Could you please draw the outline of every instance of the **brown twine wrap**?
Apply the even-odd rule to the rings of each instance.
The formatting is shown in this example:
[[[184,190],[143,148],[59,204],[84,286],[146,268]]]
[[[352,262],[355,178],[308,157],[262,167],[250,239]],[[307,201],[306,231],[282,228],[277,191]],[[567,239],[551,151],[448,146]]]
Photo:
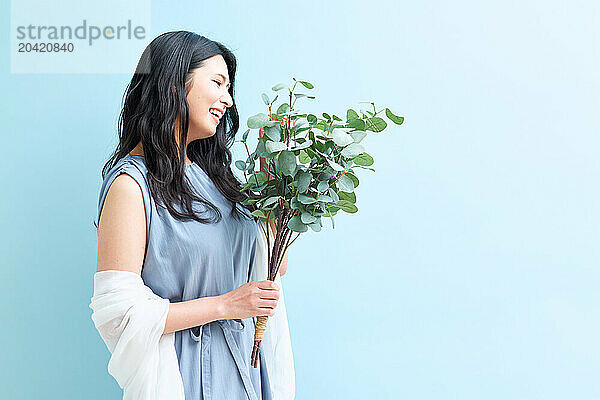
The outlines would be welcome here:
[[[255,325],[255,331],[254,340],[257,341],[262,341],[267,324],[268,318],[268,316],[257,316],[257,319]]]

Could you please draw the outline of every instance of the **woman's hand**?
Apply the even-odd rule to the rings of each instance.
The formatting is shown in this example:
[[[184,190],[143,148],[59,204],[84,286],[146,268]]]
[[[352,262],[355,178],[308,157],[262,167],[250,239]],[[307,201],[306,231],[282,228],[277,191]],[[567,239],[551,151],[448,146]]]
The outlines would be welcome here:
[[[223,311],[224,319],[243,319],[258,316],[273,316],[278,302],[279,294],[279,287],[277,283],[269,280],[263,281],[254,281],[248,282],[236,289],[219,296],[223,307]]]

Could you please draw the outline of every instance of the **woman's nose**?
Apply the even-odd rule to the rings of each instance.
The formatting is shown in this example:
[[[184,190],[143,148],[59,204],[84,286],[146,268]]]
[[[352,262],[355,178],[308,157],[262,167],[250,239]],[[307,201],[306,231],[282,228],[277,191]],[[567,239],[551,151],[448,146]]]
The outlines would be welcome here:
[[[225,103],[226,107],[231,107],[233,104],[233,100],[231,96],[228,91],[227,91],[225,95],[219,100],[224,103]]]

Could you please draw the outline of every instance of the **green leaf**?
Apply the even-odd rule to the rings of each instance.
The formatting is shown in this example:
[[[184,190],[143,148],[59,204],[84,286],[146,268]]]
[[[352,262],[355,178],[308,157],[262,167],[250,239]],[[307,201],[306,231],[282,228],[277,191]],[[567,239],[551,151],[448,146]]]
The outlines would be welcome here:
[[[293,176],[296,168],[296,157],[292,151],[285,150],[280,153],[279,158],[279,162],[281,170],[283,174],[289,176]]]
[[[261,95],[264,103],[268,106],[270,103],[268,96],[264,93]]]
[[[316,123],[317,122],[317,118],[316,116],[312,114],[308,114],[307,119],[308,122],[312,124]]]
[[[306,171],[299,171],[297,175],[296,174],[297,180],[296,178],[298,185],[298,191],[299,193],[303,193],[307,191],[309,187],[310,183],[313,178],[311,173]]]
[[[387,126],[387,124],[382,118],[376,117],[371,117],[366,120],[366,126],[365,130],[370,130],[374,132],[380,132],[384,130]]]
[[[242,136],[242,141],[246,141],[249,133],[250,131],[250,129],[247,129]]]
[[[304,211],[301,215],[301,219],[302,223],[306,224],[310,224],[316,221],[317,219],[318,218],[314,216],[309,213],[305,212]]]
[[[359,186],[359,179],[351,172],[346,173],[346,175],[350,177],[352,179],[354,187],[355,188]]]
[[[349,159],[355,157],[360,154],[365,152],[365,151],[364,147],[360,144],[356,143],[352,143],[343,149],[341,153],[342,156]]]
[[[280,83],[272,87],[273,92],[274,91],[278,91],[283,89],[287,87],[288,86],[282,83]]]
[[[311,146],[312,145],[312,141],[309,139],[303,143],[300,144],[295,147],[291,148],[290,151],[293,151],[305,149]],[[309,160],[303,162],[308,162],[310,161],[310,157]]]
[[[354,190],[354,186],[353,181],[349,176],[348,178],[347,173],[341,176],[338,178],[337,183],[340,189],[340,191],[347,192],[351,192]]]
[[[266,215],[263,211],[259,209],[259,210],[252,211],[251,214],[255,216],[261,218],[265,218],[265,220],[267,216]]]
[[[319,196],[318,201],[321,202],[326,203],[333,202],[333,200],[330,196],[323,194]]]
[[[358,209],[355,204],[345,200],[339,200],[335,205],[344,211],[348,213],[355,213],[359,210]]]
[[[343,147],[348,145],[354,142],[354,140],[352,136],[351,136],[343,130],[339,128],[337,128],[333,130],[332,135],[332,139],[336,145]]]
[[[283,142],[266,141],[265,147],[268,152],[273,153],[288,149],[287,148],[287,145]]]
[[[397,116],[394,114],[392,112],[389,108],[386,108],[385,111],[386,116],[393,122],[398,125],[401,125],[403,122],[405,117]]]
[[[303,204],[312,204],[317,202],[318,201],[314,198],[310,196],[303,194],[298,194],[298,201]]]
[[[328,163],[335,171],[340,172],[345,170],[345,168],[337,163],[333,161],[328,158],[326,159]]]
[[[244,161],[238,160],[236,162],[235,160],[235,165],[239,170],[244,171],[246,170],[246,163]]]
[[[327,208],[327,214],[330,219],[331,219],[332,227],[334,230],[335,228],[335,222],[332,214],[329,208]]]
[[[249,117],[247,122],[248,128],[253,129],[259,129],[264,127],[268,125],[270,121],[267,115],[263,113],[259,113],[250,117]]]
[[[357,113],[352,109],[348,109],[346,114],[346,118],[347,120],[354,119],[359,119],[359,117]]]
[[[315,87],[312,84],[306,81],[299,81],[302,85],[308,89],[312,89]]]
[[[295,216],[294,216],[288,221],[287,226],[289,229],[295,232],[306,232],[308,229],[306,225],[302,223],[301,218],[301,217],[297,215]]]
[[[331,119],[330,115],[326,113],[322,113],[323,118],[328,119],[326,120],[331,120]]]
[[[355,203],[356,201],[356,194],[353,192],[348,193],[346,192],[339,192],[339,199],[344,200],[351,201],[349,202]]]
[[[329,195],[332,199],[335,202],[339,201],[340,198],[336,192],[333,188],[329,188],[328,193]]]
[[[311,157],[303,150],[301,150],[298,157],[299,161],[304,164],[311,162]],[[311,143],[312,145],[312,140]]]
[[[309,226],[312,230],[316,232],[320,232],[322,227],[320,226],[322,225],[316,222],[315,222],[310,224],[309,225]]]
[[[349,119],[346,124],[346,127],[355,129],[360,131],[364,131],[366,127],[365,121],[361,119]]]
[[[265,172],[261,171],[256,171],[258,172],[255,172],[249,177],[248,182],[250,183],[257,184],[261,184],[267,181],[267,178]]]
[[[374,161],[374,160],[369,154],[365,152],[353,158],[352,161],[356,164],[360,166],[368,166],[373,165]]]
[[[262,205],[263,208],[268,206],[272,204],[277,202],[279,198],[279,196],[273,196],[264,201],[264,202]]]
[[[281,140],[281,129],[279,125],[275,125],[275,126],[266,127],[264,128],[264,132],[267,137],[273,141],[278,142]]]
[[[360,143],[367,135],[367,133],[363,131],[353,131],[355,132],[350,132],[349,134],[353,139],[355,143]]]
[[[328,181],[320,181],[317,186],[317,191],[320,192],[324,192],[329,186],[329,185]]]
[[[282,103],[278,108],[276,112],[277,114],[281,115],[289,111],[290,110],[289,105],[288,103]]]

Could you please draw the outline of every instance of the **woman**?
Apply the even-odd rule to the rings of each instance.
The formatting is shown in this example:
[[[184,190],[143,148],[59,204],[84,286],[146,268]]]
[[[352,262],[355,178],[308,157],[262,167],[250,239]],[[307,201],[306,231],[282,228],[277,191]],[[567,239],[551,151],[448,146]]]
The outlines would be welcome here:
[[[235,56],[222,44],[190,32],[167,32],[154,39],[143,52],[135,73],[127,89],[119,122],[119,142],[116,150],[104,168],[99,203],[97,272],[116,269],[136,273],[154,293],[170,302],[163,334],[175,332],[175,347],[186,399],[272,399],[263,357],[257,369],[250,366],[254,332],[254,316],[273,316],[279,297],[279,286],[270,280],[249,282],[257,237],[257,225],[249,211],[239,203],[245,197],[240,190],[240,184],[231,171],[231,154],[229,150],[239,126],[239,120],[233,96],[236,66]],[[286,271],[283,261],[281,275]]]

